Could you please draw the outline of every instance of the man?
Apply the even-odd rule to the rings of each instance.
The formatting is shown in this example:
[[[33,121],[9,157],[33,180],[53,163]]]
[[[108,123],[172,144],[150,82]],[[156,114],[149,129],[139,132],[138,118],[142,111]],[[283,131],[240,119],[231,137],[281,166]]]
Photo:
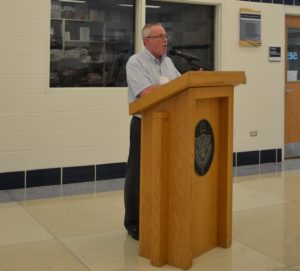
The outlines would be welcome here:
[[[159,86],[160,82],[165,82],[174,79],[180,75],[170,58],[166,56],[168,41],[168,36],[163,26],[159,23],[152,23],[144,26],[142,33],[144,47],[143,51],[130,57],[126,65],[126,69],[128,88],[128,102],[130,103],[143,96],[157,90]],[[138,114],[132,117],[130,128],[130,142],[129,155],[127,165],[124,194],[125,208],[125,215],[124,224],[130,236],[138,241],[139,237],[139,203],[140,181],[140,153],[141,131],[141,118]]]

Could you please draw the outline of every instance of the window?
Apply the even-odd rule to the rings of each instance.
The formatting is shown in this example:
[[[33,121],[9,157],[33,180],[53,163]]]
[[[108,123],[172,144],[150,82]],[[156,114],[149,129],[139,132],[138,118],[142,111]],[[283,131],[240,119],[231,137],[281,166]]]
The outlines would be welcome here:
[[[300,79],[300,29],[298,28],[288,28],[287,38],[288,42],[287,65],[288,63],[287,80],[288,81],[299,81]]]
[[[182,73],[191,70],[197,70],[201,67],[209,69],[214,69],[214,16],[215,10],[214,6],[202,5],[165,2],[161,1],[147,0],[146,3],[146,22],[161,22],[165,28],[169,36],[169,54],[178,70]],[[170,55],[173,51],[191,55],[196,57],[183,57],[178,54]]]
[[[50,61],[50,87],[117,87],[126,86],[126,79],[125,66],[129,56],[133,54],[134,50],[134,0],[111,0],[107,1],[101,0],[51,0]]]

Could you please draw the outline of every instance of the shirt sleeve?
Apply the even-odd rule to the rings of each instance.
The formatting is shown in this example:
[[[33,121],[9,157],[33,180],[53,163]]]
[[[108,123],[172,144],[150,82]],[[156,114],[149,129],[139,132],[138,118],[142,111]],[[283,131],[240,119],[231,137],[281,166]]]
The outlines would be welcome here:
[[[142,64],[137,57],[131,57],[127,63],[126,66],[127,83],[130,90],[135,98],[145,89],[153,85],[153,79],[151,79],[145,68]]]

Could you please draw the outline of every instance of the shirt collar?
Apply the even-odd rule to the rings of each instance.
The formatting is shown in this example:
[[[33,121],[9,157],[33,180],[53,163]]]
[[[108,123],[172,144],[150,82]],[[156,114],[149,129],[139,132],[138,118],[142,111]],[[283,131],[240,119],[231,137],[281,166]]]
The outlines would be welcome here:
[[[144,48],[144,50],[147,56],[154,60],[156,62],[161,62],[165,59],[166,55],[166,54],[163,55],[160,60],[155,57],[148,49]]]

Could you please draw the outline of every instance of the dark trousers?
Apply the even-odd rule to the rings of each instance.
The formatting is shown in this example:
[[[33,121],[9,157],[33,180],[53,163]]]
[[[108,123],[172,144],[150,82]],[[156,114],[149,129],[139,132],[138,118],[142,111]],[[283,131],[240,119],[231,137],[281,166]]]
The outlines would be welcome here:
[[[124,196],[125,210],[125,215],[124,224],[126,229],[130,229],[130,227],[139,227],[139,210],[140,176],[140,153],[141,131],[141,119],[134,116],[131,121],[130,126],[130,143],[129,154],[127,164],[125,180]]]

